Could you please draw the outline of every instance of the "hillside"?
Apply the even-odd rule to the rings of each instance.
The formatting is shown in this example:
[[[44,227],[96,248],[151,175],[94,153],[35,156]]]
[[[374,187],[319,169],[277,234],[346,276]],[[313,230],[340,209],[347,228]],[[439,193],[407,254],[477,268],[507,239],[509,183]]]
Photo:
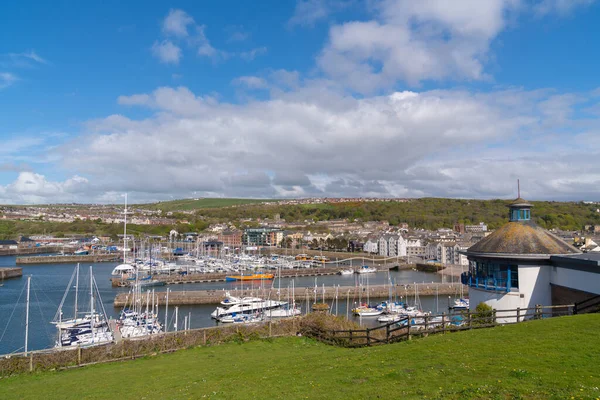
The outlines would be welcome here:
[[[202,198],[200,199],[186,199],[167,201],[150,204],[135,205],[135,207],[160,210],[165,211],[185,211],[209,208],[217,208],[251,204],[252,204],[276,201],[278,200],[262,199],[251,199],[229,198]]]
[[[371,202],[288,205],[247,205],[230,209],[221,209],[217,208],[200,210],[198,214],[205,217],[226,220],[245,218],[272,218],[276,213],[288,222],[298,222],[308,220],[320,221],[344,218],[362,221],[388,221],[392,226],[407,222],[410,227],[430,229],[452,228],[456,222],[468,224],[476,224],[483,221],[493,230],[507,221],[508,212],[507,205],[511,201],[501,200],[472,200],[433,198],[421,198],[403,202],[385,201]],[[546,229],[557,228],[565,230],[579,230],[588,224],[600,224],[600,213],[596,212],[598,206],[576,202],[533,201],[532,215],[535,221]]]
[[[185,350],[172,354],[119,363],[100,365],[67,371],[18,376],[0,380],[0,399],[61,398],[177,399],[190,398],[238,399],[303,399],[432,398],[436,399],[529,398],[535,399],[558,398],[600,398],[599,346],[596,339],[600,324],[600,315],[584,315],[535,321],[509,326],[439,335],[391,345],[359,349],[346,349],[325,345],[306,338],[284,338]]]

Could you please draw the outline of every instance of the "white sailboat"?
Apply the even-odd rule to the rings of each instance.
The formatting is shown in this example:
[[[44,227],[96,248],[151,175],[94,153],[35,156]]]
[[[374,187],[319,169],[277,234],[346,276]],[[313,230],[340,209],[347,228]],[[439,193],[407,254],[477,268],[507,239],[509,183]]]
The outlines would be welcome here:
[[[55,347],[59,348],[73,346],[92,346],[110,343],[113,341],[113,335],[108,324],[105,310],[101,300],[98,288],[93,275],[92,267],[90,265],[90,312],[80,317],[77,304],[79,284],[79,266],[78,264],[70,281],[53,322],[58,330],[58,339]],[[75,305],[73,318],[65,321],[62,320],[62,308],[75,275],[77,277],[75,295]],[[96,310],[96,301],[100,307]]]

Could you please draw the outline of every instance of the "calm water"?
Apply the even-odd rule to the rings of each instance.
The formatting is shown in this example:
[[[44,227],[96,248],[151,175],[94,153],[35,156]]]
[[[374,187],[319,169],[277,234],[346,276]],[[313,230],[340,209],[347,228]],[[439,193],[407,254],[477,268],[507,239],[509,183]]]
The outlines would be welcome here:
[[[56,313],[68,283],[73,273],[75,264],[41,264],[39,265],[23,266],[23,278],[5,280],[0,290],[0,355],[23,350],[24,344],[26,312],[26,276],[31,275],[29,342],[29,350],[48,348],[53,346],[57,330],[50,323]],[[129,291],[125,288],[112,288],[109,277],[117,263],[98,263],[91,266],[108,316],[117,317],[120,310],[113,308],[114,297],[119,293]],[[405,270],[386,273],[368,274],[369,284],[385,284],[391,280],[393,284],[430,283],[443,282],[440,275],[410,270]],[[182,329],[185,315],[190,318],[192,328],[213,326],[217,323],[209,317],[215,305],[179,306],[179,327]],[[252,284],[235,282],[174,285],[168,287],[173,291],[199,290],[212,289],[236,291],[240,289],[253,288]],[[320,287],[338,285],[343,286],[366,285],[366,276],[351,275],[317,277],[316,284]],[[89,264],[80,268],[79,310],[89,310]],[[445,312],[449,304],[448,296],[420,296],[420,301],[424,310]],[[282,278],[281,283],[276,280],[262,284],[285,287],[291,286],[293,280],[296,288],[315,287],[315,277]],[[341,293],[337,305],[338,314],[345,315],[359,300],[351,298],[348,306],[345,295]],[[69,318],[73,312],[74,296],[72,290],[63,307],[63,318]],[[394,297],[414,303],[414,293],[407,293],[401,286],[396,288]],[[15,266],[15,256],[0,256],[0,267]],[[378,324],[373,318],[363,318],[360,322],[367,325]],[[169,319],[172,327],[174,314],[174,307],[169,308]],[[165,306],[160,306],[159,319],[164,319]],[[333,313],[336,309],[336,302],[329,300]],[[167,287],[157,287],[155,291],[164,291]],[[306,302],[301,302],[302,310],[306,309]],[[261,287],[256,282],[254,288]]]

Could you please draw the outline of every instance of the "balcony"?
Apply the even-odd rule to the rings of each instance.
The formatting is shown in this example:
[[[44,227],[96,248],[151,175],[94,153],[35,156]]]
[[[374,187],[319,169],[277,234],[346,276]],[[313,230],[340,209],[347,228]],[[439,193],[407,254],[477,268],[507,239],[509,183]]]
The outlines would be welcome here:
[[[479,275],[475,275],[470,272],[463,272],[461,275],[461,283],[470,287],[491,291],[502,292],[510,292],[512,288],[517,289],[517,287],[513,286],[511,280],[511,272],[509,269],[508,271],[499,273],[497,276],[491,275],[485,276]]]

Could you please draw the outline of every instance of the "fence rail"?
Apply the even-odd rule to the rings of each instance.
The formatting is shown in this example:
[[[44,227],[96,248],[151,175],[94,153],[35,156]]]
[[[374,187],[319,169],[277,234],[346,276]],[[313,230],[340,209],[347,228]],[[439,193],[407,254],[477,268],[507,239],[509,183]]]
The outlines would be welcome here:
[[[504,310],[491,310],[487,312],[472,312],[468,310],[458,312],[412,317],[405,316],[399,320],[378,327],[355,330],[334,330],[322,332],[314,332],[313,336],[321,341],[346,347],[362,347],[408,340],[415,336],[425,336],[432,334],[484,328],[507,324],[519,323],[528,320],[539,319],[576,314],[574,304],[569,305],[547,306],[538,306],[530,308],[520,308]]]

